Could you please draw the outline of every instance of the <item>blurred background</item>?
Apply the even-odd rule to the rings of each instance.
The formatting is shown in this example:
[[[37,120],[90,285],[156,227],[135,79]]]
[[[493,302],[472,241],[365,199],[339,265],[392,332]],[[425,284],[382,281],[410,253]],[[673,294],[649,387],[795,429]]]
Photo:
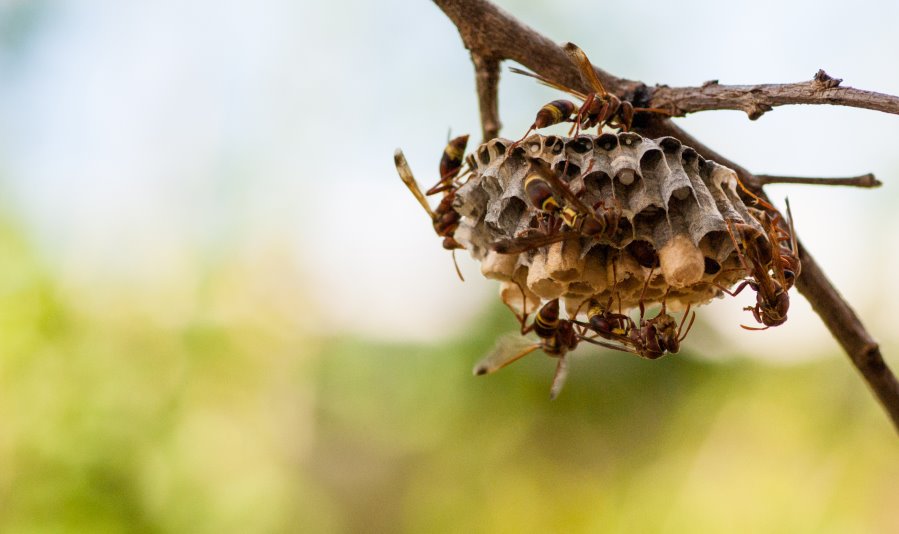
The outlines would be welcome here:
[[[425,214],[396,177],[391,153],[401,146],[421,183],[432,184],[447,134],[480,133],[472,67],[454,27],[431,2],[292,2],[0,0],[0,530],[7,532],[572,532],[624,531],[886,532],[899,530],[899,455],[891,423],[801,296],[793,296],[789,323],[765,332],[744,332],[751,292],[699,309],[697,324],[678,355],[653,362],[589,347],[575,354],[568,386],[556,402],[547,400],[554,361],[536,353],[498,374],[474,379],[470,370],[499,335],[518,328],[470,257],[458,255],[467,282],[460,283]],[[730,3],[725,14],[717,1],[557,4],[504,0],[499,5],[556,41],[578,42],[596,64],[620,76],[672,85],[806,81],[821,67],[851,86],[899,95],[899,71],[889,66],[899,45],[896,2],[862,0],[853,4],[759,1]],[[777,186],[768,189],[779,204],[789,194],[798,233],[881,344],[889,365],[899,369],[899,332],[892,321],[897,297],[899,117],[855,109],[797,106],[777,109],[753,123],[739,112],[701,113],[676,121],[710,146],[758,173],[830,177],[874,172],[885,184],[879,191]],[[506,137],[518,138],[554,92],[506,71],[501,83],[500,106]]]

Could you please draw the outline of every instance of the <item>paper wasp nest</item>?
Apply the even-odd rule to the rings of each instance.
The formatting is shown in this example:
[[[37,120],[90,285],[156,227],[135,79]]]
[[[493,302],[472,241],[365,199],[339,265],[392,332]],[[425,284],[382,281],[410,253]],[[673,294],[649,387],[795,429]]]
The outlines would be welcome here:
[[[463,217],[455,236],[482,265],[484,276],[505,281],[503,300],[521,302],[520,284],[532,306],[541,300],[563,297],[570,312],[591,296],[604,304],[612,295],[624,310],[638,307],[642,294],[645,305],[661,301],[667,293],[667,306],[674,310],[705,303],[745,277],[724,220],[760,226],[738,195],[735,171],[702,157],[670,136],[654,140],[628,132],[566,137],[533,135],[513,147],[513,141],[497,138],[477,148],[468,160],[472,175],[457,192],[454,207]],[[515,254],[500,254],[490,249],[496,241],[534,234],[541,214],[524,191],[524,179],[535,171],[532,157],[544,161],[586,206],[615,206],[621,215],[616,233],[592,238],[582,235]]]

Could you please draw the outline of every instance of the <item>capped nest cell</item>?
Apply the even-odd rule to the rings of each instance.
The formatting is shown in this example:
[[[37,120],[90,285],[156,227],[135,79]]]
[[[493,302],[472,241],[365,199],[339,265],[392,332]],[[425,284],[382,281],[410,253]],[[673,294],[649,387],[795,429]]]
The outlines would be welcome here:
[[[623,311],[664,301],[671,310],[704,304],[745,277],[726,223],[745,223],[765,232],[737,193],[738,181],[735,171],[704,158],[674,138],[647,139],[631,132],[571,137],[533,135],[517,144],[501,137],[483,144],[467,159],[472,175],[457,191],[453,208],[463,217],[454,237],[480,262],[483,275],[505,282],[502,289],[506,303],[530,311],[543,299],[562,298],[571,314],[589,297],[601,303],[613,302]],[[525,191],[525,181],[539,166],[550,171],[584,205],[612,211],[617,219],[617,229],[593,236],[547,226],[547,213],[536,206]],[[519,243],[533,235],[542,235],[548,243],[506,255],[495,251],[497,242]],[[566,201],[554,192],[563,207]]]

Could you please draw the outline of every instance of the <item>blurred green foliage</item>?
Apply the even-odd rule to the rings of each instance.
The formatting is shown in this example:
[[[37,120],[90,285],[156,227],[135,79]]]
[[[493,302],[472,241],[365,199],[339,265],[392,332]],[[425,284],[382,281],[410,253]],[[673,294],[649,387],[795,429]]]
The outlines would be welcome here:
[[[514,320],[499,307],[475,314],[470,331],[456,340],[431,346],[385,343],[350,337],[325,337],[312,330],[297,275],[278,252],[258,257],[236,255],[176,281],[160,280],[158,288],[122,283],[90,288],[70,281],[63,270],[39,259],[15,225],[0,225],[0,531],[9,532],[633,532],[733,531],[776,532],[883,532],[899,530],[899,462],[892,428],[856,375],[839,356],[793,366],[768,366],[748,360],[700,361],[686,354],[650,362],[623,355],[583,350],[574,361],[570,381],[557,402],[547,400],[553,362],[537,353],[493,376],[472,378],[471,366],[501,332],[515,330]]]

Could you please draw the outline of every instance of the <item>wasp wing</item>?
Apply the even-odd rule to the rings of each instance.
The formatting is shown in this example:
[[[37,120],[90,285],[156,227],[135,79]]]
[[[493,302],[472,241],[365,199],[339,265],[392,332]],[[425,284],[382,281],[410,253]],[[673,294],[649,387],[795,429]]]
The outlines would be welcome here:
[[[402,151],[397,149],[394,156],[396,168],[401,179],[432,219],[436,219],[436,216],[419,187],[406,160]]]
[[[534,78],[544,85],[567,93],[581,100],[586,100],[587,95],[579,91],[570,88],[535,73],[513,67],[510,68],[511,72],[522,75]]]
[[[498,240],[491,245],[492,250],[501,254],[516,254],[569,239],[581,236],[578,232],[560,232],[549,234],[541,234],[512,238]]]
[[[550,399],[555,400],[563,388],[568,375],[569,368],[567,355],[563,355],[558,358],[558,362],[550,391]]]
[[[790,236],[791,251],[794,255],[798,256],[799,252],[795,231],[793,215],[792,214],[788,197],[785,197],[785,201],[788,221],[789,222]],[[800,272],[796,272],[794,276],[798,276]]]
[[[586,337],[582,336],[579,340],[618,351],[627,352],[638,355],[641,354],[636,349],[636,348],[630,345],[618,344],[591,337]]]
[[[597,93],[601,96],[605,96],[607,92],[595,71],[585,52],[577,46],[572,43],[566,43],[563,48],[571,61],[578,67],[583,81],[593,89]]]
[[[508,334],[499,338],[494,346],[483,359],[474,366],[473,374],[478,375],[482,375],[492,373],[514,362],[541,347],[541,343],[536,343],[518,334]]]

